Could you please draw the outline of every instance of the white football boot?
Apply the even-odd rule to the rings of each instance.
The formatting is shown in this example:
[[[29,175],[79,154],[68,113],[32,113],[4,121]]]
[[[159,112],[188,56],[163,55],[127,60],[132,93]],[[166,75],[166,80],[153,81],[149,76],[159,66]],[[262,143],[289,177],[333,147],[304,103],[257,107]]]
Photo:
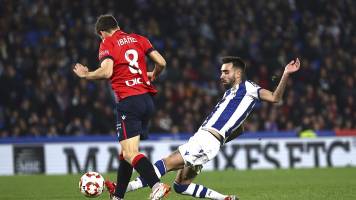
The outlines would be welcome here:
[[[154,189],[150,195],[149,199],[152,200],[160,200],[167,196],[168,196],[169,192],[170,192],[171,188],[169,185],[162,183],[158,183],[159,185]]]

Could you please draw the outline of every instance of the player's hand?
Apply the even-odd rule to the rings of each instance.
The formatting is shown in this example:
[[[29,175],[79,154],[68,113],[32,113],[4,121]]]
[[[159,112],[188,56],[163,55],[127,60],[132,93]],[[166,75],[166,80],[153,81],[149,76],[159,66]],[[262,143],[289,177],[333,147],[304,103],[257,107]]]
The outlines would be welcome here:
[[[150,81],[153,82],[156,78],[153,72],[147,72],[147,75]]]
[[[293,73],[299,70],[300,68],[300,61],[298,57],[296,60],[292,60],[285,68],[284,73],[289,74]]]
[[[77,63],[74,67],[74,69],[73,70],[76,75],[81,78],[85,78],[89,72],[88,68],[85,66],[79,63]]]

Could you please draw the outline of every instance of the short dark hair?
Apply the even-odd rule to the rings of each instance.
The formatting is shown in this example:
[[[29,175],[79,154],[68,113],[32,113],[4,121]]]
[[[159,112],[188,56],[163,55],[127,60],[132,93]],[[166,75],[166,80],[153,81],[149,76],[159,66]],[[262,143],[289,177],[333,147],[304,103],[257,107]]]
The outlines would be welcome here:
[[[96,33],[100,36],[100,31],[104,31],[109,32],[114,29],[118,28],[118,24],[114,16],[106,14],[107,15],[100,15],[97,20],[95,26]]]
[[[246,68],[246,65],[244,61],[239,57],[233,56],[224,56],[226,57],[222,57],[221,59],[223,63],[223,64],[228,63],[232,63],[233,65],[233,67],[241,68],[244,72]]]

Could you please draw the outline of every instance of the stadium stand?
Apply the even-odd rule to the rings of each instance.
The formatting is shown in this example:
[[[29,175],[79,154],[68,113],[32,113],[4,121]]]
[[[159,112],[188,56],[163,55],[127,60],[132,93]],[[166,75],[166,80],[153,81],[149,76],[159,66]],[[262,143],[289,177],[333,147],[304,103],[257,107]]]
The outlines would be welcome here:
[[[75,1],[65,0],[58,1],[24,0],[15,1],[1,0],[0,7],[0,137],[15,136],[61,136],[114,133],[113,95],[107,83],[103,81],[92,82],[75,78],[71,70],[75,62],[84,63],[91,67],[98,66],[97,55],[99,40],[94,33],[95,16],[105,13],[111,13],[116,16],[121,27],[128,32],[134,31],[149,37],[153,44],[165,57],[168,63],[166,72],[159,79],[156,84],[160,92],[155,98],[157,112],[152,123],[151,132],[164,133],[193,133],[200,125],[220,97],[223,90],[219,84],[219,57],[225,55],[238,55],[248,62],[248,77],[263,87],[273,89],[287,61],[297,56],[301,58],[302,66],[301,72],[293,76],[288,85],[282,105],[260,104],[245,126],[247,131],[282,131],[356,129],[356,91],[353,87],[356,83],[356,32],[354,24],[356,18],[355,1],[351,0],[329,1],[318,0],[260,1],[241,0],[237,1],[148,0],[122,1],[79,0]]]

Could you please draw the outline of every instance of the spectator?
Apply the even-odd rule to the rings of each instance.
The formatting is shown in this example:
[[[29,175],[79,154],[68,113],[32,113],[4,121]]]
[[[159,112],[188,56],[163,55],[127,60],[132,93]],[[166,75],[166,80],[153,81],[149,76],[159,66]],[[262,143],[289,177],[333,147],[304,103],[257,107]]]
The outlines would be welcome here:
[[[98,48],[92,28],[96,16],[114,10],[120,25],[124,25],[125,30],[138,32],[148,36],[157,48],[167,58],[168,64],[166,74],[159,77],[165,81],[155,83],[160,92],[156,97],[158,111],[155,116],[152,131],[163,132],[194,132],[205,118],[221,91],[216,74],[219,69],[218,57],[225,55],[238,55],[248,62],[247,74],[254,74],[249,78],[272,90],[276,81],[271,80],[272,76],[278,77],[282,71],[280,67],[293,57],[300,56],[302,64],[301,72],[295,75],[289,82],[282,109],[262,103],[253,118],[249,119],[246,129],[252,131],[275,130],[298,130],[307,125],[316,130],[343,128],[356,129],[355,91],[353,87],[356,81],[356,56],[355,52],[356,40],[354,21],[356,17],[355,1],[306,1],[247,1],[204,1],[174,0],[169,2],[162,0],[150,1],[138,0],[124,3],[120,1],[104,2],[99,0],[87,1],[81,0],[73,2],[68,0],[56,1],[15,1],[5,0],[0,7],[0,137],[13,136],[24,136],[92,134],[113,134],[115,128],[109,119],[113,117],[113,102],[106,102],[112,94],[106,83],[100,82],[89,82],[73,78],[72,67],[74,61],[80,61],[90,66],[97,66],[96,52]],[[156,10],[146,19],[147,14],[150,9]],[[89,96],[82,96],[83,91],[89,91]]]

